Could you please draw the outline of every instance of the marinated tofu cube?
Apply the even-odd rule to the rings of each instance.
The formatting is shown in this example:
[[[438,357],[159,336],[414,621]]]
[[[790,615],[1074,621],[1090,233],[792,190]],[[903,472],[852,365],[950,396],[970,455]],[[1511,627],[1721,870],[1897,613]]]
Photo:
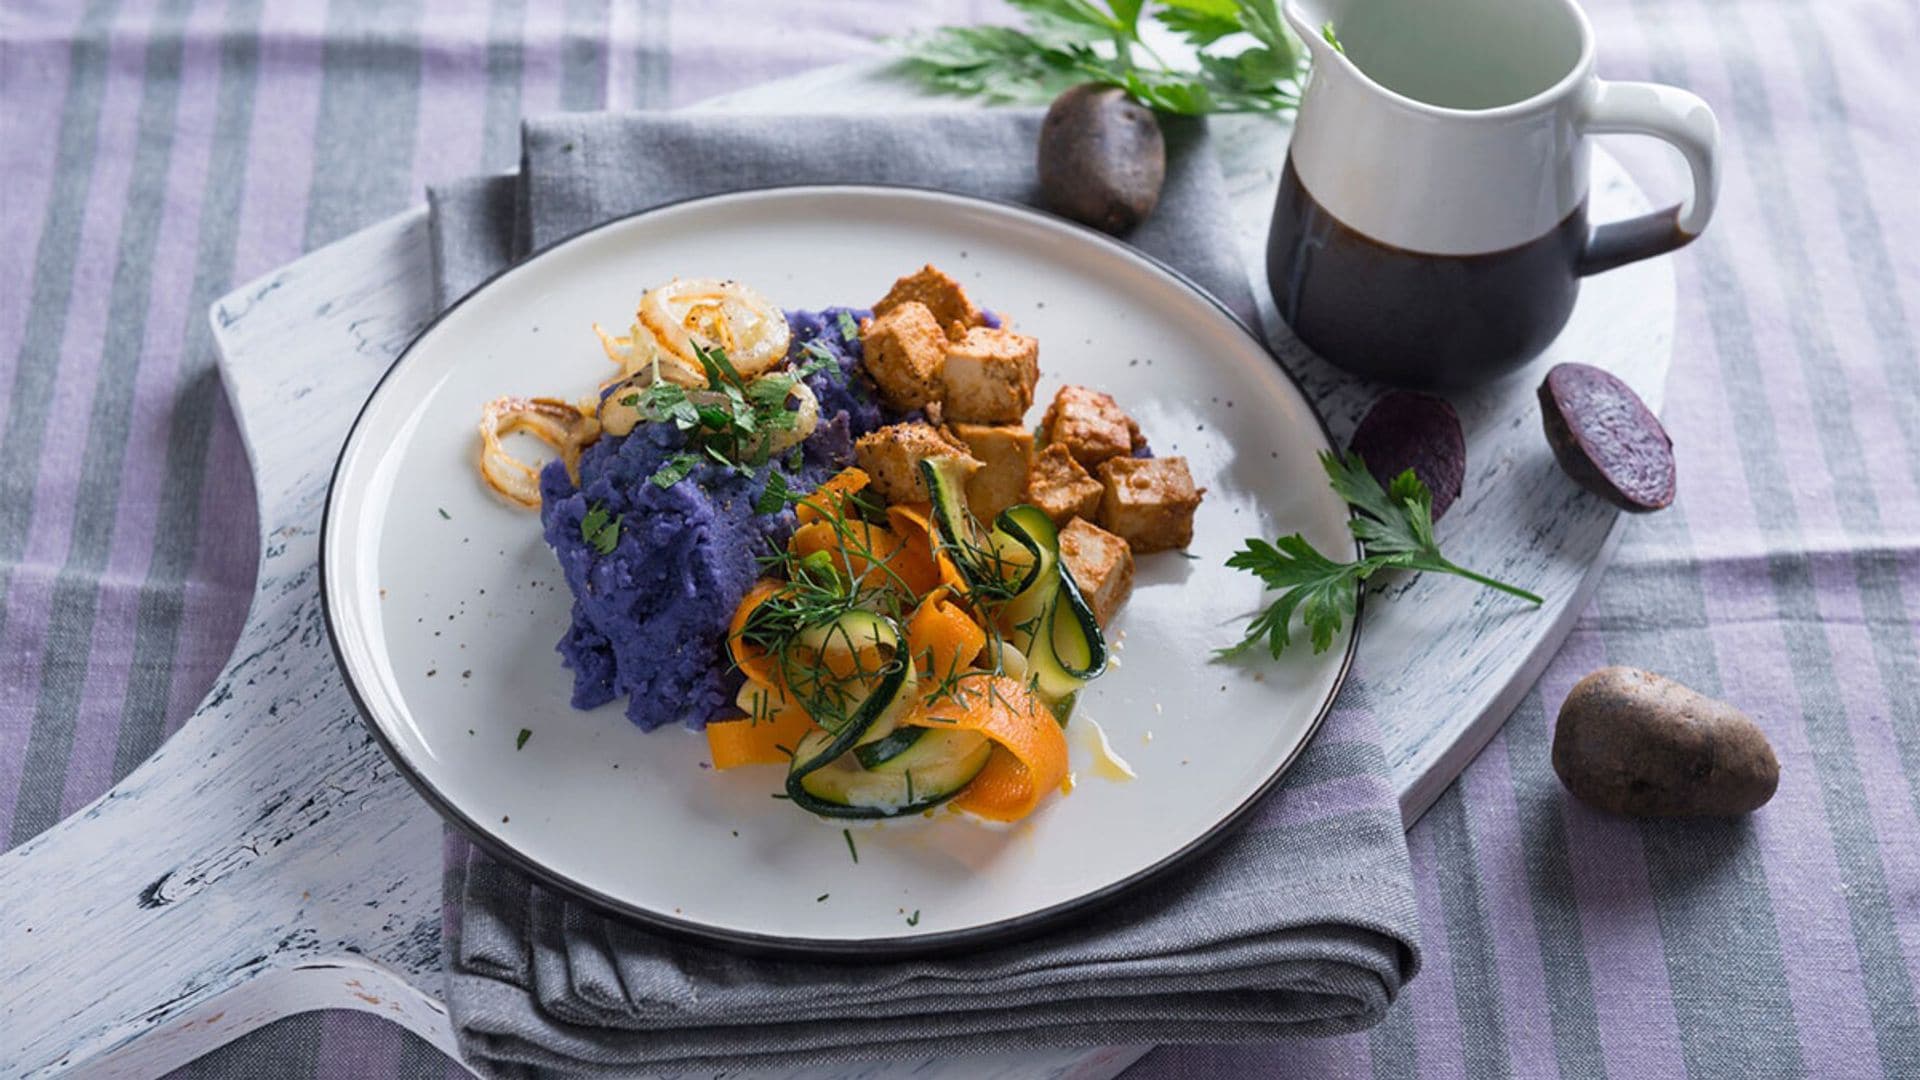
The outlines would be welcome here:
[[[1026,488],[1033,441],[1033,434],[1021,425],[992,425],[968,423],[954,423],[950,430],[984,466],[968,480],[967,493],[969,507],[975,516],[985,522],[991,522],[1003,510],[1021,501]]]
[[[1039,373],[1037,340],[1005,329],[975,326],[948,348],[941,372],[942,399],[948,420],[991,424],[1020,423],[1033,402],[1033,392]]]
[[[1108,394],[1082,386],[1068,385],[1058,390],[1042,421],[1041,439],[1046,443],[1065,445],[1076,460],[1090,470],[1111,458],[1129,455],[1146,444],[1137,425]]]
[[[878,387],[884,403],[901,413],[922,408],[939,395],[941,371],[949,342],[932,313],[922,303],[897,304],[886,313],[867,320],[861,328],[866,370]]]
[[[985,325],[984,317],[957,281],[929,263],[914,274],[898,279],[884,297],[874,305],[873,312],[876,319],[902,304],[917,303],[929,309],[944,334],[957,341],[972,327]]]
[[[1105,490],[1101,482],[1095,479],[1077,462],[1064,445],[1056,443],[1047,446],[1034,456],[1027,483],[1026,501],[1043,511],[1057,524],[1064,524],[1076,516],[1090,518],[1096,513]]]
[[[1123,539],[1081,518],[1075,518],[1059,533],[1059,547],[1061,560],[1092,609],[1097,622],[1105,628],[1132,591],[1134,574],[1134,562],[1131,548]]]
[[[911,422],[886,426],[859,438],[855,444],[856,464],[871,477],[871,489],[888,503],[930,501],[930,494],[919,471],[919,462],[927,458],[950,457],[960,460],[962,472],[968,477],[981,468],[981,463],[967,449],[927,423]]]
[[[1181,548],[1191,543],[1194,514],[1205,492],[1195,487],[1185,457],[1171,456],[1141,459],[1119,456],[1105,461],[1097,471],[1104,489],[1098,512],[1098,524],[1126,540],[1137,554]]]

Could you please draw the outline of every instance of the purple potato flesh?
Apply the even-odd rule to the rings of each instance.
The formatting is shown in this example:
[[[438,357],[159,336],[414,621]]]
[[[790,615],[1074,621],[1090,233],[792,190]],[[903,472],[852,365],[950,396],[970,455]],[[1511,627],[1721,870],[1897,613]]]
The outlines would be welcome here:
[[[1671,440],[1658,419],[1633,390],[1612,374],[1587,364],[1566,363],[1552,368],[1538,390],[1546,436],[1562,469],[1583,488],[1628,512],[1652,512],[1670,505],[1675,495],[1676,469]]]
[[[1466,448],[1461,424],[1453,406],[1443,399],[1413,392],[1393,391],[1374,402],[1349,441],[1349,450],[1360,455],[1374,478],[1385,488],[1403,471],[1411,468],[1432,494],[1432,519],[1437,522],[1460,495],[1465,478]]]

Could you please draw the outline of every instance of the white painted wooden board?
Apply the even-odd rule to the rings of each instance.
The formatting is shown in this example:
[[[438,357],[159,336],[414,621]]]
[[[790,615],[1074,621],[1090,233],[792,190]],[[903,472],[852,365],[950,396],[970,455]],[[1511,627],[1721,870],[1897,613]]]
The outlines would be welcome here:
[[[381,223],[229,295],[213,311],[224,377],[247,437],[261,507],[262,559],[257,594],[232,662],[194,718],[148,762],[91,806],[0,860],[0,1075],[156,1076],[272,1019],[315,1008],[357,1008],[392,1018],[451,1053],[452,1036],[439,995],[440,824],[366,736],[331,665],[313,582],[320,503],[347,422],[375,380],[431,314],[424,214],[418,210]],[[1595,585],[1616,533],[1615,514],[1559,477],[1540,435],[1532,395],[1541,367],[1456,401],[1469,430],[1469,489],[1442,527],[1442,540],[1459,560],[1547,594],[1547,609],[1527,613],[1451,580],[1396,582],[1369,608],[1358,668],[1383,723],[1409,823],[1458,774],[1529,687]],[[1574,358],[1613,369],[1657,407],[1671,350],[1672,270],[1661,260],[1589,280],[1571,326],[1545,362]],[[1225,121],[1215,127],[1254,272],[1287,132],[1272,121]],[[713,104],[727,109],[874,108],[917,101],[868,65],[816,72]],[[903,1062],[862,1076],[1108,1078],[1146,1048],[940,1062]],[[1344,435],[1373,395],[1318,364],[1281,330],[1273,343]],[[1639,211],[1646,202],[1610,156],[1597,154],[1594,211],[1599,220]],[[835,1071],[783,1074],[827,1080]]]

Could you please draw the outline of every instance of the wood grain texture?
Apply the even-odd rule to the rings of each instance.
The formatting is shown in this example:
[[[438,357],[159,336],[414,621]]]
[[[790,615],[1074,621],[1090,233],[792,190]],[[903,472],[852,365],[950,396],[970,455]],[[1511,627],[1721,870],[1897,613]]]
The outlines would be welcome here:
[[[357,1008],[390,1017],[451,1054],[453,1038],[439,996],[440,824],[372,744],[334,670],[320,616],[314,570],[325,484],[351,418],[380,374],[431,315],[424,211],[415,211],[372,227],[230,294],[212,309],[224,378],[248,444],[261,506],[262,554],[256,597],[232,661],[198,712],[157,754],[96,803],[0,860],[0,979],[11,989],[0,1012],[0,1074],[157,1076],[265,1022],[312,1008]],[[1409,823],[1453,780],[1529,688],[1592,591],[1617,536],[1617,514],[1561,477],[1541,436],[1532,390],[1548,362],[1575,358],[1619,373],[1657,409],[1670,356],[1674,295],[1671,267],[1657,260],[1588,280],[1570,328],[1540,365],[1456,402],[1468,432],[1467,490],[1442,527],[1442,541],[1457,560],[1543,593],[1550,603],[1535,612],[1452,579],[1387,581],[1370,600],[1357,671],[1383,724]],[[1215,126],[1247,257],[1256,274],[1287,129],[1271,121],[1226,120]],[[868,64],[808,74],[710,104],[711,108],[786,110],[926,104]],[[1146,1049],[1142,1048],[890,1065],[861,1076],[1107,1078]],[[1344,437],[1376,393],[1317,362],[1281,328],[1270,341]],[[1595,219],[1637,214],[1647,203],[1610,156],[1595,154]],[[846,1071],[771,1074],[827,1080]],[[1280,326],[1256,279],[1268,328]]]

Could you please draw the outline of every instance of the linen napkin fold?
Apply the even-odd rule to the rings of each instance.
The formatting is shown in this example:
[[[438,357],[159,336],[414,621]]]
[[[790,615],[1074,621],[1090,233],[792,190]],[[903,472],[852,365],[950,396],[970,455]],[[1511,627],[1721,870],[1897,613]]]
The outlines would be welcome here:
[[[1352,680],[1314,742],[1253,819],[1207,854],[1060,929],[1016,943],[938,959],[862,964],[756,958],[671,939],[597,913],[528,881],[450,830],[446,844],[444,948],[451,1016],[467,1061],[493,1076],[606,1075],[642,1070],[768,1068],[1116,1043],[1252,1041],[1353,1031],[1379,1020],[1418,965],[1414,892],[1394,789],[1360,683]],[[771,185],[835,181],[901,183],[1032,203],[1038,113],[1008,110],[871,116],[697,116],[654,114],[571,114],[526,121],[519,174],[471,179],[429,191],[437,291],[444,306],[519,256],[613,217],[690,197]],[[1169,174],[1158,209],[1128,240],[1182,270],[1254,325],[1254,307],[1234,240],[1221,177],[1200,123],[1169,124]]]

